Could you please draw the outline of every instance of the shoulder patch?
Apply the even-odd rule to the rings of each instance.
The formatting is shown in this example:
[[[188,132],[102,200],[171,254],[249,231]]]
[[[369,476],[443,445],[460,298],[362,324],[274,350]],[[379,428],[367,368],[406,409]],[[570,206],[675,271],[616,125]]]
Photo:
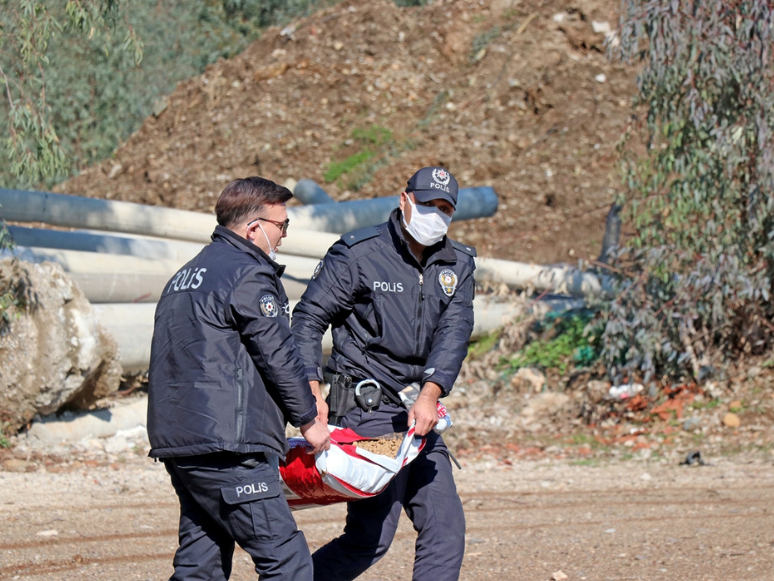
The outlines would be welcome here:
[[[459,251],[474,257],[478,256],[475,247],[464,244],[454,240],[451,240],[451,243],[454,248]]]
[[[371,226],[363,228],[342,235],[341,240],[350,247],[363,241],[377,236],[380,234],[380,230],[374,226]]]
[[[267,317],[278,317],[279,311],[275,297],[271,295],[264,295],[259,301],[260,309],[263,315]]]

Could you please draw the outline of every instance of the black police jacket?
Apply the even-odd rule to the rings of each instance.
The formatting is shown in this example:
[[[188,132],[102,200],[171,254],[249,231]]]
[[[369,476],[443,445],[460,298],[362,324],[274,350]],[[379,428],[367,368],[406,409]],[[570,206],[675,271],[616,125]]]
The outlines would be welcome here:
[[[167,283],[156,309],[149,374],[148,432],[151,445],[150,456],[160,458],[196,455],[219,451],[243,453],[269,452],[284,456],[287,451],[285,432],[286,420],[299,427],[316,417],[316,405],[289,324],[289,303],[280,280],[284,268],[272,261],[258,247],[224,227],[217,226],[212,236],[213,241],[188,263]]]
[[[331,324],[334,347],[327,364],[328,370],[349,375],[355,379],[375,378],[394,395],[410,383],[431,381],[440,385],[445,396],[451,390],[466,355],[473,324],[475,249],[446,238],[430,248],[424,265],[420,265],[410,251],[400,226],[400,210],[395,210],[387,223],[347,233],[330,248],[293,313],[292,328],[310,379],[322,380],[321,337]]]

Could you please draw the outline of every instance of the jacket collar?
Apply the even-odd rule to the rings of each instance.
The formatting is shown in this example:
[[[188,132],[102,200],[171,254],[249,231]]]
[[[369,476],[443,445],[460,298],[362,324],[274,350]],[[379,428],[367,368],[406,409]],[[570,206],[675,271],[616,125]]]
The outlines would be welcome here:
[[[426,248],[425,253],[426,260],[423,267],[428,266],[435,262],[442,262],[455,263],[458,259],[455,251],[448,236],[444,236],[442,240],[435,244]],[[389,233],[394,243],[399,250],[406,253],[415,261],[417,260],[411,252],[409,245],[402,228],[402,214],[400,208],[396,208],[390,215],[388,226]]]
[[[225,227],[218,225],[211,236],[213,243],[221,240],[249,254],[259,261],[265,262],[274,270],[278,277],[281,277],[284,272],[286,267],[272,260],[264,251],[254,244]]]

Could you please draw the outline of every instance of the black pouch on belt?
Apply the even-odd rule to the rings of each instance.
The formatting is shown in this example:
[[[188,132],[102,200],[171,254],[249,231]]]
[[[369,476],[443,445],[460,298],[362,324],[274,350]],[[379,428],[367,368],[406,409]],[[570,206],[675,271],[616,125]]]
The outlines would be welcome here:
[[[324,380],[330,385],[330,389],[328,398],[329,412],[329,424],[334,425],[340,425],[341,419],[350,411],[356,407],[355,394],[355,389],[349,376],[341,374],[324,373]]]

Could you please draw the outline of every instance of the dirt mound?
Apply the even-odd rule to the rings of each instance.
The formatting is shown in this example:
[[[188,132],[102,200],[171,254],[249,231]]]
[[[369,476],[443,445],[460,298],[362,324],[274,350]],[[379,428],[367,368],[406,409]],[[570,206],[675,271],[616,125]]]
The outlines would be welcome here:
[[[387,0],[351,0],[321,11],[283,30],[272,28],[238,57],[214,64],[201,76],[180,84],[157,117],[151,116],[110,159],[60,186],[58,190],[86,196],[132,201],[209,212],[222,188],[231,178],[260,174],[285,184],[288,179],[315,178],[337,201],[397,194],[417,167],[433,164],[448,166],[463,186],[493,185],[501,198],[497,218],[454,224],[452,236],[477,246],[482,255],[546,263],[599,254],[606,211],[618,182],[614,169],[616,143],[623,130],[635,86],[633,72],[607,62],[603,50],[605,28],[616,24],[616,0],[504,0],[440,2],[423,8],[399,8]]]

